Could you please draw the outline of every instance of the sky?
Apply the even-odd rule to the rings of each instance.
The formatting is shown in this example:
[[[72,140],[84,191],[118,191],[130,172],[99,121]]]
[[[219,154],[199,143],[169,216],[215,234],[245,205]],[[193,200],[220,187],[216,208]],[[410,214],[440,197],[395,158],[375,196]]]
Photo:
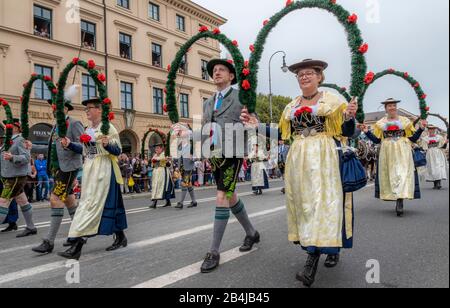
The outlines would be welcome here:
[[[358,22],[364,40],[369,44],[370,48],[366,56],[369,71],[378,72],[391,67],[408,73],[419,81],[428,96],[427,101],[432,111],[449,118],[449,0],[338,0],[338,3],[351,13],[356,13],[359,18]],[[309,58],[325,60],[330,64],[326,72],[326,82],[333,83],[349,88],[351,70],[350,53],[344,29],[334,16],[325,11],[317,9],[309,9],[294,12],[284,18],[272,32],[267,41],[258,74],[259,82],[257,92],[269,94],[269,59],[274,52],[281,50],[286,52],[288,65]],[[249,58],[250,52],[248,47],[253,44],[264,20],[269,18],[285,6],[285,0],[192,0],[197,3],[229,20],[220,30],[231,39],[236,39],[245,58]],[[365,97],[364,108],[366,112],[381,111],[383,107],[378,103],[390,97],[403,100],[401,107],[415,114],[419,114],[419,106],[417,97],[408,83],[397,77],[389,76],[381,79],[371,86]],[[281,95],[295,97],[301,93],[294,75],[281,72],[282,55],[277,55],[272,62],[272,87],[274,95]],[[430,122],[444,127],[443,121],[430,117]]]

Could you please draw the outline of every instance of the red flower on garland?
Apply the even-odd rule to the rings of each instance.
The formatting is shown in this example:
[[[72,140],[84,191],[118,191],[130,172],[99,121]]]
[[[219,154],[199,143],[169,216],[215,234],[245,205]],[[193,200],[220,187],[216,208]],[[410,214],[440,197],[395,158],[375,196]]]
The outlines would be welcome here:
[[[56,104],[52,104],[52,110],[55,111],[57,110],[57,105]]]
[[[113,121],[115,118],[115,114],[112,112],[111,111],[108,115],[108,119],[109,121]]]
[[[58,89],[54,88],[53,87],[52,92],[53,94],[57,94],[58,93]]]
[[[358,20],[358,16],[355,14],[353,14],[349,16],[347,20],[348,22],[348,23],[352,24],[356,24],[357,20]]]
[[[163,92],[165,93],[163,94],[167,94],[167,88],[164,88]]]
[[[341,90],[341,91],[345,91],[343,92],[347,91],[347,88],[346,87],[342,87]]]
[[[24,83],[23,86],[24,88],[28,87],[28,83]]]
[[[430,106],[429,108],[428,106],[423,109],[428,112],[429,110],[430,112]]]
[[[110,99],[109,98],[105,98],[103,101],[103,104],[108,105],[110,105],[112,103]]]
[[[169,71],[170,73],[171,67],[170,63],[167,67],[167,71]]]
[[[202,26],[199,28],[199,32],[201,32],[201,33],[209,31],[208,27],[206,26]]]
[[[235,47],[238,47],[239,45],[237,40],[233,40],[232,43]]]
[[[366,85],[368,85],[372,83],[375,77],[375,74],[373,72],[369,72],[365,77],[364,81]]]
[[[243,69],[242,73],[245,77],[246,76],[250,75],[250,70],[246,68],[244,69]]]
[[[335,4],[336,4],[336,0],[330,0],[330,3]]]
[[[304,106],[300,108],[294,113],[295,117],[298,117],[305,113],[311,114],[313,112],[312,108],[305,106]]]
[[[269,24],[269,19],[268,21],[267,19],[263,21],[263,26],[267,26],[268,22]]]
[[[422,98],[423,100],[427,98],[427,96],[428,95],[424,94],[421,96],[421,100]]]
[[[75,65],[77,65],[79,61],[79,58],[73,58],[72,63]]]
[[[96,66],[96,64],[94,60],[89,60],[88,63],[88,69],[94,69]]]
[[[214,30],[213,28],[213,34],[217,35],[221,33],[220,29],[219,28],[215,28]]]
[[[249,81],[248,80],[244,80],[242,83],[242,88],[247,91],[247,90],[251,89],[251,85]]]
[[[5,127],[7,129],[13,129],[13,124],[6,124]]]
[[[249,62],[247,59],[244,63],[244,67],[249,67]]]
[[[394,73],[395,71],[395,69],[391,68],[388,70],[390,73]]]
[[[0,99],[2,106],[5,107],[9,105],[7,101],[3,99]]]
[[[409,73],[407,72],[405,72],[404,75],[405,78],[409,78]]]
[[[249,50],[253,53],[255,50],[255,46],[254,45],[250,45]]]
[[[44,81],[50,81],[53,79],[49,76],[47,75],[43,77]]]
[[[92,137],[90,135],[84,134],[80,136],[80,142],[85,144],[89,143],[92,139]]]
[[[387,131],[393,132],[394,131],[399,131],[400,129],[400,127],[396,125],[390,125],[389,127],[388,125]]]
[[[292,0],[287,0],[286,3],[286,7],[287,7],[293,4],[295,2]]]
[[[38,74],[37,73],[33,73],[32,72],[31,77],[37,77]]]
[[[104,82],[106,81],[106,77],[105,74],[101,73],[102,74],[99,74],[97,78],[98,78],[99,81]]]
[[[166,114],[168,111],[168,106],[169,105],[165,104],[163,106],[163,110]]]
[[[417,89],[418,87],[419,89],[420,85],[417,81],[417,83],[415,83],[413,87]]]
[[[366,43],[364,43],[364,44],[360,46],[359,51],[359,52],[363,54],[367,53],[369,49],[369,45]]]

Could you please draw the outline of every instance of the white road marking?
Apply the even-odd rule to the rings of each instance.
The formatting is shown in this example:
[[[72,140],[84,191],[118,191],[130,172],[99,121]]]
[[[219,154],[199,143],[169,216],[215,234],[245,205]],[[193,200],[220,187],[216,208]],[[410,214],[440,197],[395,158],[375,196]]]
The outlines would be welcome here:
[[[40,274],[56,270],[65,269],[66,261],[62,262],[56,262],[30,268],[20,271],[3,275],[0,275],[0,285],[21,279],[28,278]],[[174,233],[161,236],[155,238],[134,243],[129,245],[124,251],[141,249],[153,245],[163,242],[183,237],[204,231],[209,230],[213,228],[213,224],[204,225]],[[287,208],[284,205],[276,208],[262,211],[249,215],[250,218],[260,217],[283,211]],[[112,255],[112,253],[98,253],[84,256],[79,262],[86,262],[103,258]],[[229,224],[237,223],[237,219],[230,219]]]
[[[180,281],[196,275],[200,273],[200,268],[202,264],[202,261],[199,262],[166,274],[152,279],[148,281],[131,288],[162,288],[176,283]],[[224,264],[245,256],[257,250],[256,248],[249,252],[243,253],[239,251],[239,247],[238,247],[231,250],[221,253],[221,258],[220,263],[221,267]]]

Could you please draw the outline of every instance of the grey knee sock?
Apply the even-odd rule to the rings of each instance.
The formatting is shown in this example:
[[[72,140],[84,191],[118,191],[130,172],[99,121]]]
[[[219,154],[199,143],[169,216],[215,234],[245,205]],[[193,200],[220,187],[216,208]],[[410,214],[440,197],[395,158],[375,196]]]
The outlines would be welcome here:
[[[64,215],[64,209],[51,209],[51,222],[47,237],[45,239],[49,241],[53,245],[61,225]]]
[[[180,202],[180,203],[184,203],[184,202],[186,198],[187,192],[188,192],[187,189],[183,188],[182,191]]]
[[[67,209],[70,217],[73,222],[73,219],[75,215],[77,208],[78,207],[72,207],[74,208],[69,208]]]
[[[9,210],[8,208],[0,207],[0,224],[3,223],[3,220],[4,222],[8,214]]]
[[[230,209],[244,229],[247,235],[250,236],[254,236],[256,232],[253,226],[250,221],[244,205],[242,201],[240,199],[239,202],[234,206]]]
[[[28,204],[22,207],[21,208],[26,224],[28,229],[32,230],[36,229],[33,222],[33,213],[31,204]]]
[[[193,203],[196,203],[195,192],[194,194],[194,190],[191,186],[188,191],[190,196]]]
[[[226,229],[227,224],[230,217],[230,210],[227,208],[216,208],[215,215],[214,227],[213,240],[211,248],[211,252],[219,253],[221,242]]]

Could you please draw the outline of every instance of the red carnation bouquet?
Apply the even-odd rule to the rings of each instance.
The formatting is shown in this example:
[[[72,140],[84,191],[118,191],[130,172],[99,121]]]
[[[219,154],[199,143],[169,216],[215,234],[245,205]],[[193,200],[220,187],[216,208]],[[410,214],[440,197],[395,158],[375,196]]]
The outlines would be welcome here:
[[[311,114],[313,112],[312,108],[305,106],[304,106],[300,108],[294,113],[295,117],[297,117],[301,116],[301,115],[306,113],[307,114]]]
[[[89,143],[92,139],[90,135],[84,134],[80,136],[80,142],[84,144],[85,144]]]
[[[401,128],[397,125],[391,125],[387,127],[387,131],[392,132],[399,131],[400,129]]]

